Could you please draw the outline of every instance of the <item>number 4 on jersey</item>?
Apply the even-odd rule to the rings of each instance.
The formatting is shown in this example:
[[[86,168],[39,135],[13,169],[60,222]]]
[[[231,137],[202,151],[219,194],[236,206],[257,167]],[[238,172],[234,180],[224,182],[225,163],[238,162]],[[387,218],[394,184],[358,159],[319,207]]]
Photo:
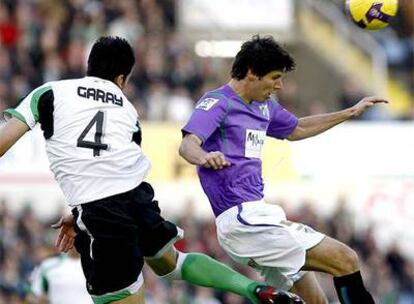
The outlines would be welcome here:
[[[93,156],[100,156],[100,150],[107,150],[109,145],[101,143],[101,139],[103,132],[104,112],[98,111],[97,113],[89,123],[83,131],[77,140],[77,146],[79,147],[93,149]],[[95,133],[94,138],[95,141],[86,141],[84,140],[86,136],[94,125],[96,125]]]

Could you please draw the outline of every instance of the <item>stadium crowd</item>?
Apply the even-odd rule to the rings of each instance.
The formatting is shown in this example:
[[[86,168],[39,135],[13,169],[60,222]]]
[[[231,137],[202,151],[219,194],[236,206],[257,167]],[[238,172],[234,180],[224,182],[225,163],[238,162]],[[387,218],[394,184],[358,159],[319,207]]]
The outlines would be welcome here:
[[[138,109],[143,119],[156,120],[173,120],[184,121],[183,114],[191,112],[194,98],[213,75],[208,62],[197,62],[188,52],[174,31],[175,26],[174,1],[156,1],[152,0],[138,1],[131,0],[117,1],[94,1],[74,0],[62,1],[43,0],[39,1],[0,1],[0,111],[14,104],[31,90],[45,81],[83,76],[86,57],[91,45],[96,38],[105,34],[126,37],[134,47],[136,54],[136,64],[127,89],[127,94]]]
[[[197,58],[187,46],[177,28],[176,0],[106,0],[102,1],[92,0],[1,0],[0,5],[0,112],[6,108],[14,105],[32,89],[46,81],[83,76],[86,57],[92,42],[101,35],[117,35],[127,38],[135,49],[137,62],[126,92],[135,105],[143,119],[155,121],[166,120],[180,122],[185,121],[190,114],[195,100],[199,98],[201,93],[224,82],[228,74],[228,63],[223,59]],[[396,69],[403,71],[412,70],[412,55],[409,51],[411,44],[413,32],[409,30],[412,25],[408,14],[412,1],[400,1],[406,8],[400,10],[406,14],[399,14],[397,25],[402,36],[395,39],[385,39],[387,49]],[[360,90],[344,80],[344,91],[334,103],[341,107],[363,94]],[[320,105],[307,101],[308,107],[303,114],[313,114]],[[294,101],[288,99],[296,96],[285,94],[279,98],[283,104],[298,104]],[[349,91],[355,92],[356,88],[358,95],[349,95]],[[383,34],[387,37],[395,32],[391,31]],[[289,88],[299,87],[294,82]],[[298,114],[299,109],[289,109]],[[411,119],[411,112],[404,117]]]
[[[291,220],[303,222],[348,244],[358,252],[362,261],[367,284],[379,303],[386,304],[414,304],[414,265],[406,258],[401,253],[397,246],[391,247],[385,252],[378,247],[370,229],[363,232],[355,230],[353,221],[354,215],[347,210],[345,202],[339,199],[336,211],[328,218],[324,218],[318,215],[309,204],[304,203],[301,208],[287,215]],[[29,206],[18,213],[12,212],[7,206],[6,199],[0,199],[0,304],[17,304],[30,303],[30,276],[35,266],[47,257],[58,254],[53,245],[55,233],[49,226],[57,217],[46,220],[40,220]],[[202,288],[194,287],[184,283],[170,283],[155,276],[149,269],[145,269],[144,275],[145,279],[147,303],[154,304],[247,304],[246,300],[232,294]],[[175,245],[183,251],[198,251],[211,255],[251,277],[260,279],[254,271],[247,267],[241,267],[231,261],[218,245],[215,231],[215,227],[212,217],[207,219],[197,219],[194,215],[194,203],[188,203],[185,213],[176,219],[176,223],[186,231],[185,238]],[[330,279],[324,276],[318,277],[330,300],[335,303],[336,295]]]

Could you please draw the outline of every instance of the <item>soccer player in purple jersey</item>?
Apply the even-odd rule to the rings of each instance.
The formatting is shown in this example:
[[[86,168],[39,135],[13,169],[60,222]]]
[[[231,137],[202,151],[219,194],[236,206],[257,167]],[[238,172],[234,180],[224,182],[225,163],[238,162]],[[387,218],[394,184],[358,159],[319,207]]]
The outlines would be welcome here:
[[[333,275],[336,290],[341,303],[347,304],[364,303],[374,303],[372,296],[365,288],[360,272],[357,254],[345,244],[322,234],[303,224],[287,221],[284,211],[278,205],[265,204],[263,192],[262,166],[260,154],[266,136],[282,139],[298,140],[317,135],[348,119],[358,116],[377,103],[387,103],[384,99],[373,97],[366,97],[350,108],[337,112],[300,118],[289,112],[270,96],[282,87],[282,76],[295,68],[294,59],[271,37],[254,36],[251,40],[244,43],[235,58],[231,74],[232,78],[228,84],[207,93],[199,100],[190,119],[183,129],[183,139],[179,151],[181,156],[190,163],[196,165],[201,184],[210,202],[216,218],[217,234],[221,246],[234,260],[253,267],[264,276],[267,282],[298,294],[308,303],[327,303],[326,297],[322,291],[313,273],[307,271],[320,271]]]

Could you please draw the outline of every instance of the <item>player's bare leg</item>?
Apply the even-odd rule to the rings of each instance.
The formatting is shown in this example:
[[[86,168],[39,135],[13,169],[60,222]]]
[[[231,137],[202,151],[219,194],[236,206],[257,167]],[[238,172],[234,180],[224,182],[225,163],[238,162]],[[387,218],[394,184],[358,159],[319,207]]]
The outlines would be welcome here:
[[[362,303],[370,304],[375,303],[371,295],[365,288],[359,269],[359,262],[357,254],[348,246],[330,237],[326,237],[321,243],[307,251],[305,265],[303,269],[323,272],[328,273],[334,276],[334,281],[339,300],[343,303]]]
[[[121,300],[111,302],[111,304],[145,304],[144,291],[144,286],[145,285],[141,286],[137,292]]]
[[[167,274],[172,272],[176,268],[176,264],[178,253],[173,246],[171,249],[161,256],[157,258],[145,258],[145,261],[147,264],[157,275],[162,276],[167,275]]]
[[[328,301],[315,276],[315,274],[311,272],[307,272],[300,280],[295,283],[290,291],[298,295],[308,304],[327,304]]]
[[[326,237],[321,243],[306,252],[306,262],[303,268],[305,270],[321,271],[335,276],[341,276],[353,273],[359,270],[358,256],[353,250],[346,245],[330,237]]]

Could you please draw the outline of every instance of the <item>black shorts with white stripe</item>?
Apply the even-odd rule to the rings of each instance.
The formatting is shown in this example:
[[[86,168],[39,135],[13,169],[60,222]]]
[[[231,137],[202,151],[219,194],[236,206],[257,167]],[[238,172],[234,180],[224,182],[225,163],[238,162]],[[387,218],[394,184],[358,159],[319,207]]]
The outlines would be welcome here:
[[[127,192],[80,205],[72,209],[75,219],[77,235],[75,241],[75,247],[81,255],[82,266],[87,282],[87,287],[90,294],[95,295],[101,295],[111,292],[115,292],[125,288],[136,282],[143,266],[143,257],[152,257],[164,247],[178,237],[178,230],[175,224],[165,220],[160,214],[158,202],[153,200],[155,192],[149,183],[143,182],[138,187]]]

